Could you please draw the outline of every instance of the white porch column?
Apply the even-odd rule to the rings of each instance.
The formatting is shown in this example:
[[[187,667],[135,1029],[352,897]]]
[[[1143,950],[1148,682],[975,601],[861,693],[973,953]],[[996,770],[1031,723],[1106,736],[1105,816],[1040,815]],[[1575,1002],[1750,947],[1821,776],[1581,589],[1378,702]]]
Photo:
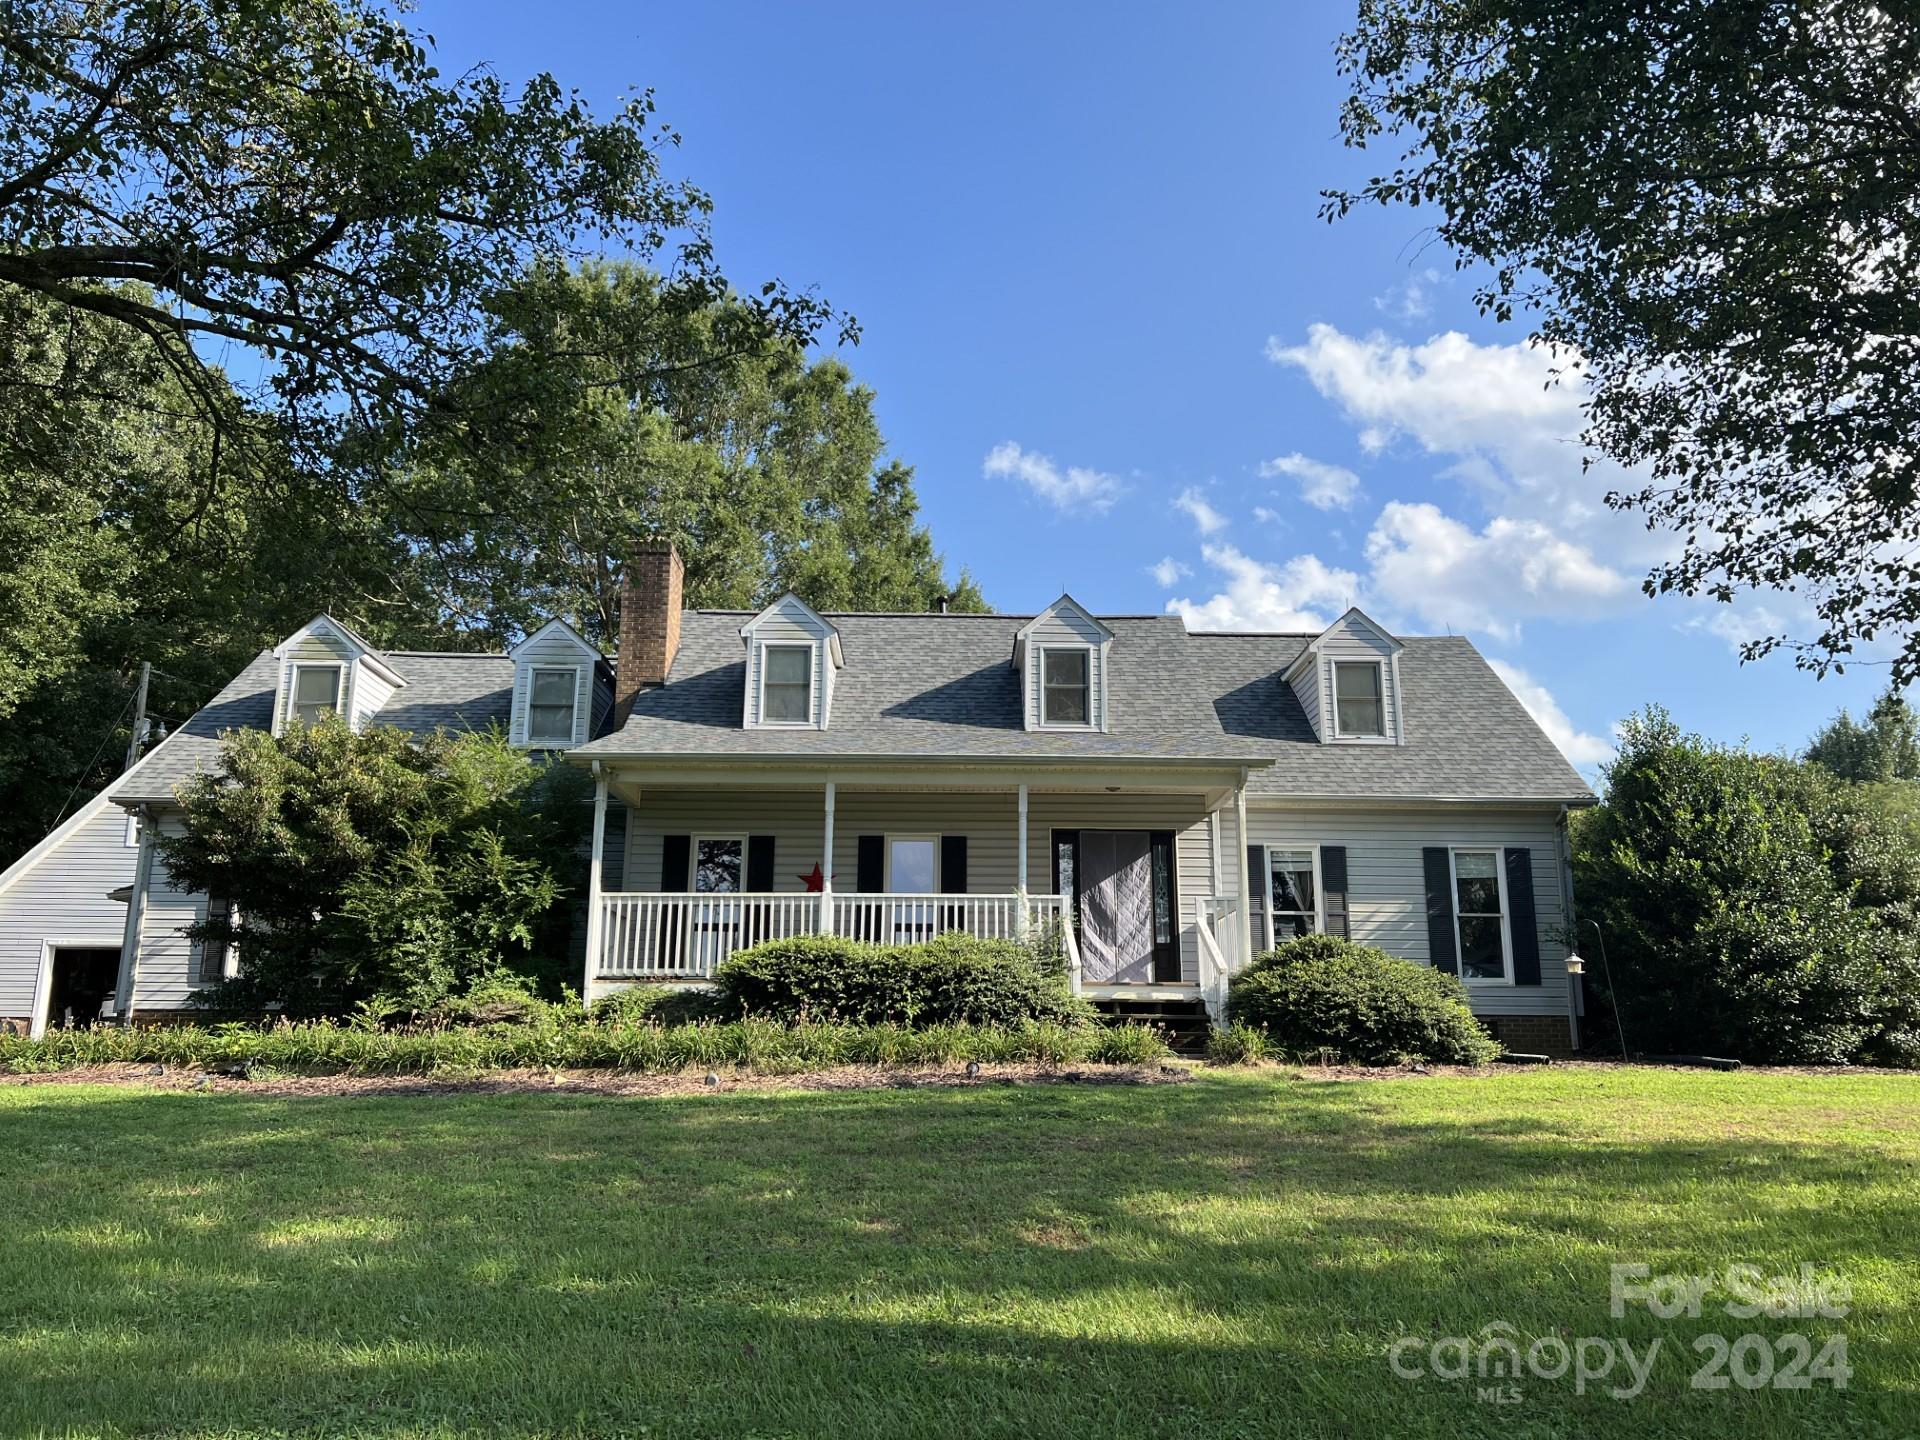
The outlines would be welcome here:
[[[832,873],[834,860],[835,830],[836,782],[830,779],[825,782],[824,793],[823,856],[821,865],[822,885],[819,910],[818,929],[821,934],[833,934],[833,896]]]
[[[594,767],[595,779],[595,797],[589,873],[589,903],[582,997],[584,1006],[590,1006],[593,999],[593,987],[602,959],[603,929],[603,872],[604,844],[609,784],[596,762]]]
[[[1242,967],[1251,963],[1253,952],[1252,917],[1250,904],[1251,884],[1247,860],[1249,840],[1248,833],[1246,795],[1246,775],[1244,771],[1235,797],[1237,838],[1238,914],[1237,937],[1240,963]]]
[[[1017,786],[1017,905],[1015,917],[1016,937],[1023,940],[1027,937],[1030,922],[1029,889],[1029,788],[1024,781]]]
[[[140,836],[137,862],[129,900],[115,990],[115,1011],[122,1023],[132,1023],[140,948],[143,938],[144,917],[154,858],[153,833],[157,823],[149,809],[143,806],[135,812],[139,822]]]

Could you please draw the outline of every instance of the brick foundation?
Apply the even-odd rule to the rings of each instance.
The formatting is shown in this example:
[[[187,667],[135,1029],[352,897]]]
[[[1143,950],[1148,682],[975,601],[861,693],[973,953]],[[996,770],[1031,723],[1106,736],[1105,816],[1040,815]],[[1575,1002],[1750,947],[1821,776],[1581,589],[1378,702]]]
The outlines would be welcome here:
[[[1569,1021],[1564,1015],[1479,1016],[1478,1018],[1508,1052],[1543,1054],[1560,1059],[1573,1057]]]

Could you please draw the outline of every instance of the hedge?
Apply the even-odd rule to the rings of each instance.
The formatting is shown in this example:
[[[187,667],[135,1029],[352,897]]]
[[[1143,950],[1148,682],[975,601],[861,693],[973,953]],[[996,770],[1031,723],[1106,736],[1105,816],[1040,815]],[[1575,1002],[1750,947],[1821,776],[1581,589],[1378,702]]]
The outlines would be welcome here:
[[[568,1025],[491,1025],[468,1029],[393,1030],[323,1021],[270,1025],[115,1027],[51,1031],[39,1040],[0,1034],[0,1070],[33,1074],[86,1065],[147,1062],[180,1069],[245,1066],[289,1073],[420,1074],[523,1068],[570,1068],[669,1073],[692,1067],[746,1066],[769,1074],[860,1063],[905,1066],[960,1063],[1143,1063],[1168,1053],[1157,1033],[1141,1028],[1030,1023],[1016,1026],[803,1024],[785,1025],[764,1019],[674,1025],[604,1024],[582,1020]]]
[[[1257,958],[1233,983],[1228,1000],[1229,1021],[1262,1033],[1273,1051],[1301,1058],[1328,1052],[1342,1061],[1363,1064],[1397,1063],[1410,1057],[1437,1063],[1480,1064],[1492,1060],[1501,1050],[1470,1011],[1458,978],[1337,936],[1311,935],[1288,942]]]
[[[1098,1016],[1091,1006],[1071,993],[1063,976],[1044,972],[1034,951],[1016,942],[952,934],[918,944],[874,945],[835,936],[806,936],[768,942],[734,954],[718,967],[713,980],[738,1013],[793,1021],[814,1020],[919,1026],[957,1024],[1006,1026],[1035,1022],[1071,1027],[1093,1025]]]

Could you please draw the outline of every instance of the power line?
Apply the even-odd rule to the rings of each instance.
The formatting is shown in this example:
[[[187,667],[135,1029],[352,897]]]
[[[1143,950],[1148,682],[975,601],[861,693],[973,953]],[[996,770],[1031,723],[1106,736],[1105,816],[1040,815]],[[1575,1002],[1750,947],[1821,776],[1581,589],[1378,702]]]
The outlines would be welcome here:
[[[49,827],[49,833],[60,824],[80,787],[84,783],[117,731],[118,725],[132,707],[137,696],[130,695],[94,753],[80,773],[56,817]]]

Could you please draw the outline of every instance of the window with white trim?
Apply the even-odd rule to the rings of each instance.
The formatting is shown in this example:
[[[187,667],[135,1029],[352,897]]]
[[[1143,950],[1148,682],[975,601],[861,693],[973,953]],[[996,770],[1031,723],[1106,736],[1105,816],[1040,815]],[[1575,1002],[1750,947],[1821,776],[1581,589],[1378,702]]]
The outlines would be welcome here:
[[[1333,661],[1335,735],[1344,738],[1382,738],[1386,735],[1384,701],[1384,665],[1377,661]]]
[[[896,895],[934,895],[937,891],[938,840],[932,836],[890,836],[886,840],[886,866],[884,880],[886,891]],[[932,899],[892,901],[892,939],[894,943],[917,943],[932,939],[938,931],[938,905]]]
[[[290,710],[291,718],[309,725],[317,724],[325,716],[339,713],[343,666],[328,663],[315,665],[297,664],[292,667]]]
[[[763,649],[761,719],[763,723],[786,725],[804,725],[812,722],[812,690],[814,667],[814,648],[808,645],[767,644]]]
[[[1091,724],[1091,649],[1084,647],[1046,647],[1041,653],[1041,724],[1086,726]]]
[[[527,734],[529,744],[572,745],[575,731],[579,671],[571,667],[535,667],[529,679]]]
[[[695,893],[712,894],[732,894],[742,891],[744,878],[745,843],[742,837],[701,837],[695,841],[693,886]]]
[[[1287,850],[1275,848],[1268,851],[1268,911],[1271,923],[1271,944],[1277,944],[1316,932],[1318,928],[1317,896],[1318,888],[1314,853],[1308,849]]]
[[[1505,927],[1504,889],[1498,850],[1456,850],[1452,853],[1455,896],[1455,921],[1460,975],[1463,980],[1505,981],[1509,974]]]

